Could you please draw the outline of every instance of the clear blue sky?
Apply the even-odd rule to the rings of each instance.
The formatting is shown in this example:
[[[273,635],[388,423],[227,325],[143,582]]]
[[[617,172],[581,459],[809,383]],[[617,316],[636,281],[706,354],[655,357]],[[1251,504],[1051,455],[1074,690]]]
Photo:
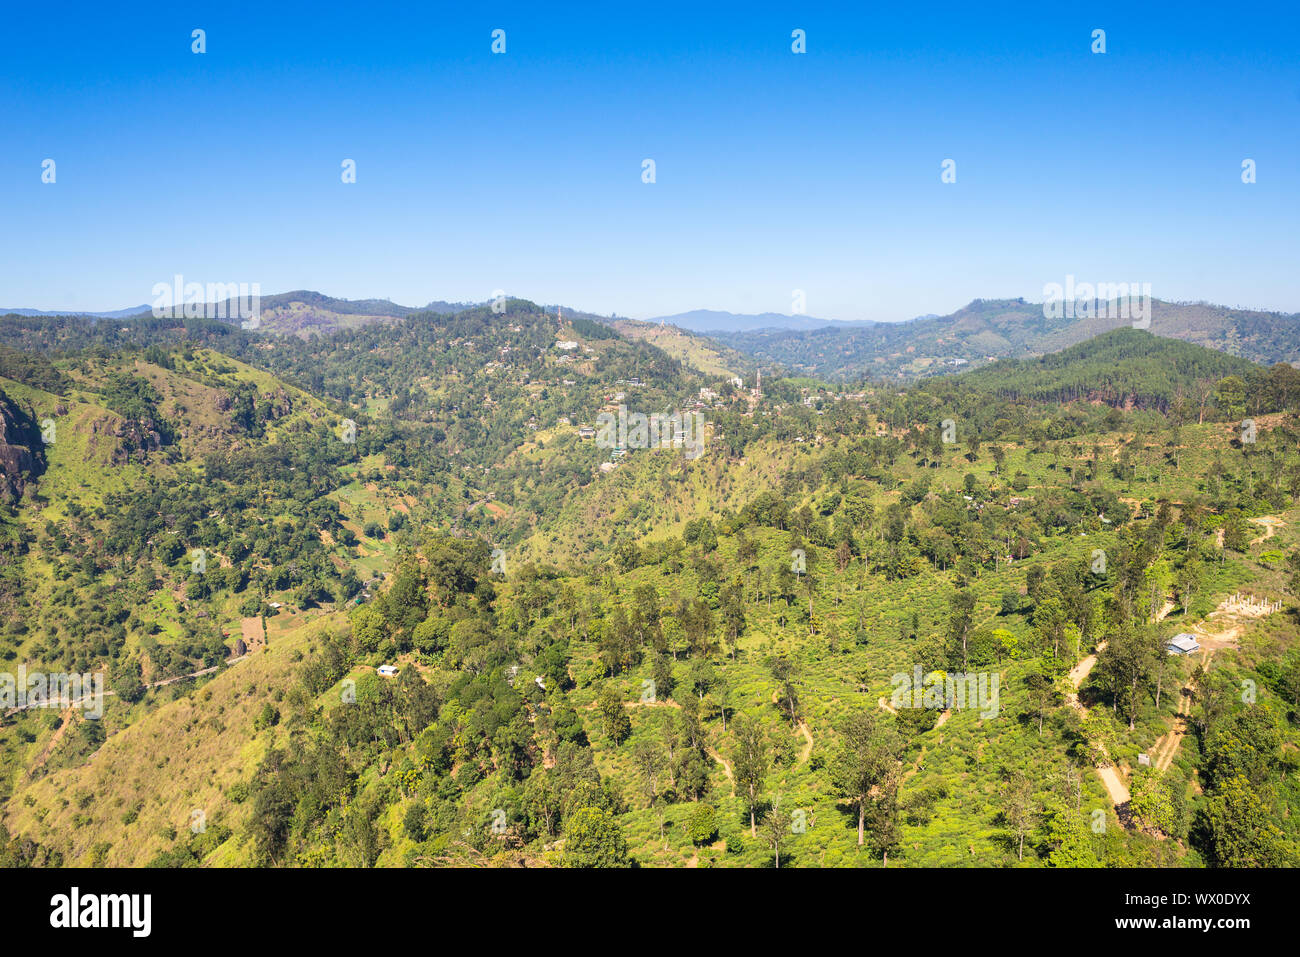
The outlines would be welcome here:
[[[888,321],[953,310],[975,297],[1041,296],[1045,282],[1146,281],[1155,296],[1300,311],[1300,15],[1294,3],[1136,5],[1131,3],[742,5],[654,2],[543,9],[541,4],[301,3],[7,4],[0,44],[0,306],[107,310],[150,301],[152,285],[180,273],[193,282],[260,282],[264,295],[301,287],[350,298],[486,300],[496,288],[539,301],[640,318],[697,308],[790,312],[792,289],[805,289],[810,315]],[[192,29],[206,29],[207,54],[190,53]],[[808,53],[791,53],[792,29],[806,29]],[[1090,53],[1092,29],[1106,29],[1107,53]],[[490,53],[492,29],[506,29],[506,54]],[[340,182],[342,160],[357,161],[357,184]],[[1256,160],[1258,183],[1240,182],[1244,158]],[[657,183],[641,183],[642,159],[656,160]],[[956,160],[957,183],[940,183],[941,162]],[[57,161],[57,183],[41,183],[43,159]]]

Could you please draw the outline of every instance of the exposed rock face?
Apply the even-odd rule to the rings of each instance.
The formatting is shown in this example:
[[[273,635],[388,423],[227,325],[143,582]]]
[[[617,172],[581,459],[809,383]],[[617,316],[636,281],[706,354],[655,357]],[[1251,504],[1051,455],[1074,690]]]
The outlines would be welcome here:
[[[36,478],[44,468],[44,458],[39,427],[30,415],[19,408],[6,393],[0,390],[0,498],[11,503],[21,496],[28,483]]]
[[[127,421],[120,424],[113,430],[113,435],[120,443],[114,451],[111,460],[113,465],[120,465],[131,461],[133,451],[145,453],[156,451],[162,447],[163,440],[152,419],[145,419],[137,421]]]

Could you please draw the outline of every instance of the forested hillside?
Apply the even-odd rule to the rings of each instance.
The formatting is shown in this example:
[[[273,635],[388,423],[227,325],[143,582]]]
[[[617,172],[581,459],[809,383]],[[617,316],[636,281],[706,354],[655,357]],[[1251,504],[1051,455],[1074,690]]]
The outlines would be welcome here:
[[[1054,402],[1092,401],[1114,406],[1167,409],[1176,401],[1198,401],[1202,407],[1209,394],[1208,385],[1229,380],[1222,388],[1236,390],[1235,394],[1220,396],[1222,407],[1244,411],[1244,379],[1265,372],[1249,361],[1130,328],[1105,333],[1080,344],[1035,360],[1003,360],[961,376],[961,382],[967,388],[992,392],[1002,396]],[[1279,409],[1299,397],[1293,392],[1300,377],[1290,366],[1279,364],[1273,372],[1285,393],[1266,398],[1267,389],[1256,390],[1260,401],[1270,401]]]
[[[1059,352],[902,388],[893,382],[754,377],[700,340],[509,301],[505,306],[417,312],[301,336],[207,320],[8,317],[0,322],[0,381],[6,490],[0,575],[5,670],[103,672],[108,690],[101,718],[75,707],[6,709],[0,731],[1,853],[8,864],[220,866],[1105,866],[1240,867],[1300,864],[1300,617],[1300,375],[1128,328]],[[597,438],[600,418],[699,415],[703,454],[621,433],[614,443]],[[1176,633],[1196,636],[1194,654],[1167,653]]]

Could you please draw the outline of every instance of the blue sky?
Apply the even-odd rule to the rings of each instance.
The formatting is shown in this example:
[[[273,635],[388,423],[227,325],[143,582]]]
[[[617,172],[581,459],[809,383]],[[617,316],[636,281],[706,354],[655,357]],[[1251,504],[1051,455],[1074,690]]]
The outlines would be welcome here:
[[[536,301],[643,318],[696,308],[791,312],[792,290],[803,289],[810,315],[886,321],[954,310],[975,297],[1041,297],[1045,283],[1150,281],[1154,297],[1300,311],[1300,14],[1292,4],[949,4],[605,4],[544,10],[537,4],[372,4],[8,5],[0,40],[0,306],[108,310],[149,301],[155,282],[260,282],[264,295],[303,287],[346,298],[385,297],[414,306],[436,299],[484,301],[498,288]],[[206,30],[207,53],[191,53],[192,29]],[[807,54],[791,53],[793,29],[806,30]],[[506,54],[490,53],[494,28],[506,30]],[[1257,183],[1241,183],[1243,159],[1257,161]],[[341,183],[342,160],[356,160],[357,183]],[[1089,51],[1095,28],[1106,29],[1106,54]],[[943,160],[956,160],[957,183],[940,182]],[[56,160],[57,182],[41,183],[43,159]],[[641,182],[644,158],[656,161],[656,183]]]

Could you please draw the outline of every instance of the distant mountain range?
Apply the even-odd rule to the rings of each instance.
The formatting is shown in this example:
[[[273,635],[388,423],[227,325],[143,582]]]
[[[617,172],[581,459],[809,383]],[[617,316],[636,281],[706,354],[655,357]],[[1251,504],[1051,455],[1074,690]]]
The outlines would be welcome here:
[[[678,357],[716,367],[758,366],[829,380],[902,377],[911,378],[977,368],[999,359],[1028,359],[1056,352],[1133,322],[1118,318],[1047,316],[1043,305],[1020,299],[976,300],[947,316],[926,316],[903,322],[849,322],[780,313],[744,314],[701,309],[638,323],[563,307],[565,320],[587,319],[611,325],[636,338],[650,337],[654,328],[671,325],[694,337],[707,337],[702,347],[684,340],[662,339]],[[1149,331],[1157,336],[1189,342],[1259,363],[1300,362],[1300,314],[1255,311],[1201,303],[1172,303],[1152,299]],[[419,308],[399,305],[386,299],[347,300],[302,290],[261,297],[260,331],[304,336],[397,321],[419,312],[453,314],[482,304],[436,301]],[[149,305],[114,311],[68,313],[20,308],[0,311],[30,317],[73,315],[120,320],[152,313]],[[236,315],[228,300],[223,314],[209,308],[206,315]]]
[[[97,318],[112,318],[112,319],[133,317],[151,311],[151,305],[142,305],[135,307],[113,311],[99,312],[94,312],[71,310],[40,310],[29,308],[10,308],[0,307],[0,316],[7,315],[18,315],[30,317],[37,316],[73,316]]]
[[[430,312],[450,314],[471,308],[482,303],[435,301],[421,307],[402,306],[386,299],[349,300],[331,297],[313,291],[299,290],[261,297],[260,303],[263,310],[279,311],[294,305],[334,315],[368,316],[390,318],[402,318],[416,312]],[[138,306],[109,311],[53,310],[41,310],[29,308],[0,308],[0,315],[45,316],[68,315],[95,318],[115,319],[130,318],[152,313],[152,304],[143,304]]]
[[[807,330],[766,328],[737,332],[712,332],[710,337],[761,364],[781,367],[793,373],[828,379],[855,379],[871,377],[916,377],[973,368],[1003,358],[1032,358],[1059,351],[1114,329],[1133,326],[1128,318],[1048,318],[1041,303],[1013,300],[976,300],[950,315],[893,323],[838,323]],[[1152,299],[1149,331],[1156,336],[1187,341],[1262,364],[1300,361],[1300,314],[1253,311],[1201,303],[1172,303]]]

